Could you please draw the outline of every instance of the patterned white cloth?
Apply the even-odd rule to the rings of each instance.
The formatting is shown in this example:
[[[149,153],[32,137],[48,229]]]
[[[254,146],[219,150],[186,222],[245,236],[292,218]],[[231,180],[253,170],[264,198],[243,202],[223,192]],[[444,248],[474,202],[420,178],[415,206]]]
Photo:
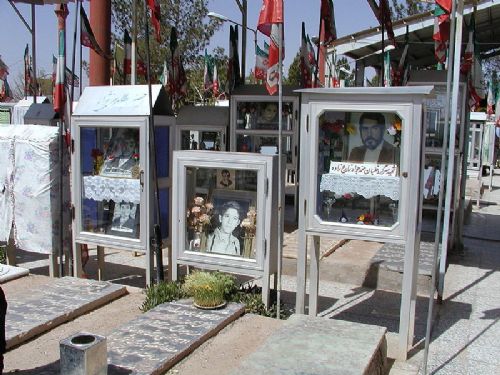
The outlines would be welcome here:
[[[1,235],[0,240],[4,239],[5,233],[13,224],[15,228],[14,237],[16,246],[24,250],[47,254],[59,253],[61,231],[59,226],[61,209],[63,210],[63,247],[67,250],[71,245],[70,216],[69,209],[70,205],[69,162],[69,154],[64,151],[63,195],[61,203],[60,188],[60,175],[61,171],[59,159],[58,128],[38,125],[18,125],[0,128],[1,136],[12,140],[10,144],[10,152],[11,158],[6,162],[11,165],[7,170],[7,178],[10,182],[7,187],[9,195],[4,203],[12,210],[13,215],[2,221],[0,231]],[[4,162],[5,153],[0,153],[0,166]]]
[[[8,242],[10,232],[13,218],[13,206],[11,203],[13,199],[11,182],[10,180],[12,175],[13,163],[13,139],[9,136],[9,132],[7,130],[8,126],[2,126],[0,129],[0,243],[4,243]]]
[[[114,178],[99,176],[83,176],[83,184],[84,198],[91,199],[96,201],[111,200],[118,202],[124,201],[127,202],[131,202],[135,204],[140,204],[140,198],[141,188],[139,179],[121,178]]]
[[[329,173],[322,175],[320,185],[320,192],[329,191],[341,195],[348,193],[356,193],[366,198],[370,198],[379,195],[383,195],[393,200],[399,200],[400,192],[400,177],[378,176],[377,177],[369,176],[342,175]]]

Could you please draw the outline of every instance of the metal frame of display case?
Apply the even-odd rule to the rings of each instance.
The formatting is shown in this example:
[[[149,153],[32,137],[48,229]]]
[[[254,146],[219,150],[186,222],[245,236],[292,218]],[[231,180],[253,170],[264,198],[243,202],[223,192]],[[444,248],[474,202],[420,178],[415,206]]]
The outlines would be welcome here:
[[[459,84],[459,95],[456,138],[457,140],[454,152],[455,161],[454,164],[454,174],[452,204],[450,209],[452,214],[448,241],[451,247],[462,246],[463,220],[463,216],[465,201],[465,177],[466,170],[465,166],[466,160],[464,157],[466,144],[465,139],[468,135],[467,132],[469,121],[469,117],[467,101],[467,87],[465,81],[461,80]],[[434,85],[435,98],[426,99],[424,110],[424,119],[427,120],[427,112],[434,110],[439,111],[441,114],[437,123],[438,128],[441,127],[442,136],[444,132],[444,116],[446,101],[446,71],[436,71],[429,70],[425,71],[411,71],[409,77],[408,86],[417,86]],[[426,136],[426,140],[425,155],[434,158],[442,155],[443,151],[442,144],[433,146],[428,145],[430,137]],[[430,204],[424,201],[423,209],[437,210],[437,199],[434,204]],[[425,123],[426,130],[429,124]]]
[[[230,105],[230,145],[229,150],[234,152],[238,151],[237,136],[273,137],[278,138],[278,131],[277,124],[275,129],[238,129],[238,104],[255,102],[262,103],[274,103],[278,106],[278,97],[269,95],[263,85],[244,85],[235,89],[231,96]],[[299,182],[299,173],[298,173],[300,154],[299,131],[299,112],[300,96],[294,91],[295,87],[285,85],[283,88],[283,103],[291,102],[293,106],[292,129],[288,130],[283,129],[282,134],[283,138],[290,137],[291,161],[287,160],[285,176],[285,195],[293,196],[294,200],[294,212],[293,217],[296,222]]]
[[[220,151],[226,151],[227,145],[227,135],[229,127],[229,108],[220,106],[184,106],[180,108],[176,121],[176,135],[175,150],[185,150],[192,149],[183,147],[182,142],[182,131],[192,131],[201,133],[206,132],[216,132],[220,134]]]
[[[194,266],[205,269],[216,270],[254,277],[262,277],[263,281],[262,297],[265,304],[269,307],[270,289],[270,275],[277,273],[277,255],[278,225],[276,213],[278,192],[276,176],[278,172],[278,156],[226,152],[194,151],[174,151],[173,156],[173,177],[176,182],[173,187],[173,216],[172,248],[173,252],[172,267],[173,280],[178,279],[178,265]],[[200,169],[230,169],[236,171],[255,171],[257,175],[256,188],[255,192],[244,190],[223,190],[229,200],[238,200],[238,195],[242,199],[248,191],[254,196],[257,211],[255,245],[255,258],[245,258],[241,256],[231,255],[194,250],[187,247],[187,221],[186,212],[189,208],[187,191],[188,187],[193,199],[200,194],[208,194],[208,191],[196,191],[196,187],[188,186],[187,168]]]
[[[413,338],[416,295],[416,278],[418,274],[422,195],[421,183],[423,164],[423,135],[422,118],[423,102],[426,96],[432,93],[432,86],[417,87],[365,88],[308,89],[298,90],[301,94],[301,133],[302,157],[300,163],[300,181],[312,181],[312,183],[301,187],[299,197],[299,217],[296,312],[304,314],[305,304],[307,253],[307,236],[313,236],[313,248],[310,255],[309,314],[316,315],[318,310],[319,272],[319,254],[320,236],[334,235],[345,238],[404,244],[404,267],[400,313],[398,357],[406,358],[409,346]],[[318,150],[319,118],[328,111],[367,112],[383,112],[396,113],[403,122],[399,180],[400,187],[398,220],[392,227],[383,227],[322,220],[315,212],[319,186],[318,176]]]
[[[97,245],[99,273],[97,277],[102,278],[104,267],[104,247],[145,253],[146,285],[151,283],[154,264],[151,242],[153,231],[155,199],[153,175],[151,168],[151,150],[157,150],[157,159],[163,160],[164,172],[157,162],[159,192],[166,189],[168,202],[164,201],[160,206],[171,207],[171,164],[174,141],[173,128],[175,121],[167,94],[161,85],[152,85],[152,97],[156,144],[166,148],[166,156],[151,144],[150,129],[150,113],[148,99],[148,85],[136,85],[134,86],[95,86],[86,88],[72,116],[72,149],[73,182],[72,201],[74,213],[73,230],[73,254],[74,274],[78,277],[82,277],[81,248],[83,244]],[[128,183],[140,190],[139,223],[139,238],[129,238],[107,233],[85,230],[82,215],[83,181],[93,175],[81,176],[82,168],[81,153],[83,149],[80,129],[96,129],[96,138],[100,129],[134,129],[139,132],[139,155],[148,155],[139,158],[139,177],[133,179],[121,177],[100,176],[108,183]],[[169,236],[171,232],[164,220],[169,219],[167,215],[162,218],[162,225],[166,227]],[[165,134],[167,139],[157,139]],[[164,129],[167,133],[163,134]]]

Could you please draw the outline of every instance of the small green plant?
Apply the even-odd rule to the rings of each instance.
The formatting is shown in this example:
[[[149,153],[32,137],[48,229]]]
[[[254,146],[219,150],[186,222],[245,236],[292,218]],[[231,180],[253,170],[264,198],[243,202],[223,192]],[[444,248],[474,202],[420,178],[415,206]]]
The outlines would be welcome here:
[[[183,289],[181,283],[177,282],[161,282],[161,283],[152,285],[146,288],[145,292],[146,296],[145,300],[140,308],[141,311],[145,312],[157,306],[157,305],[187,297]]]
[[[233,302],[241,303],[245,305],[245,312],[273,318],[277,318],[277,305],[275,301],[267,310],[262,300],[262,289],[256,285],[242,285],[240,289],[233,294],[230,300]],[[287,319],[292,314],[292,310],[281,303],[280,306],[280,319]]]
[[[234,277],[218,272],[196,271],[186,276],[183,288],[187,295],[192,296],[196,305],[209,308],[218,306],[224,303],[226,299],[235,291],[235,282]]]

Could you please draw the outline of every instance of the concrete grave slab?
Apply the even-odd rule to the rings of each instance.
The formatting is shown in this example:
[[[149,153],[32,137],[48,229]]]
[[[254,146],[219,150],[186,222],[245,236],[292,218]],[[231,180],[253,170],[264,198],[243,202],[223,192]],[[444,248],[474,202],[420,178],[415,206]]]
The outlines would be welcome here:
[[[2,264],[0,264],[0,284],[4,283],[6,282],[29,274],[29,270],[25,268],[8,265]]]
[[[225,308],[214,310],[202,310],[194,307],[191,300],[181,300],[160,305],[140,316],[114,332],[107,338],[108,346],[108,375],[129,373],[138,374],[162,374],[227,325],[236,319],[244,313],[244,304],[229,303]]]
[[[68,277],[63,277],[39,288],[33,290],[28,294],[24,294],[17,299],[9,298],[6,319],[6,332],[7,350],[28,340],[65,322],[73,319],[107,303],[110,301],[126,294],[126,287],[106,282]]]
[[[236,370],[231,373],[235,375],[252,375],[256,374],[283,375],[297,374],[304,375],[344,375],[375,374],[383,373],[386,365],[386,353],[387,349],[385,336],[386,328],[382,327],[302,315],[293,315],[256,351],[246,358]]]

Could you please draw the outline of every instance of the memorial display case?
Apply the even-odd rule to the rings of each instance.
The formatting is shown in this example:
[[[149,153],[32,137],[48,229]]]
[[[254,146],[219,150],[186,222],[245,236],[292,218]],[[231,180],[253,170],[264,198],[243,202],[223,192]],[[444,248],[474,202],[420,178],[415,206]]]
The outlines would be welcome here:
[[[442,174],[441,162],[443,150],[446,102],[446,71],[411,71],[409,75],[408,86],[434,85],[434,96],[425,99],[424,114],[424,125],[426,130],[425,145],[425,172],[423,184],[424,201],[422,206],[426,210],[434,211],[438,209],[439,191],[439,184],[436,184],[435,176],[446,178]],[[461,225],[455,212],[463,211],[464,202],[461,198],[463,194],[466,168],[464,166],[465,139],[469,125],[469,115],[467,101],[467,88],[465,80],[461,79],[459,86],[459,91],[457,117],[457,124],[455,138],[453,185],[451,210],[453,214],[450,234],[451,246],[460,242]],[[432,185],[432,189],[427,188]]]
[[[308,256],[308,235],[313,237],[309,266],[309,315],[318,314],[320,237],[332,235],[341,238],[394,243],[404,245],[404,267],[401,302],[399,348],[406,355],[413,325],[420,240],[424,139],[424,129],[422,125],[423,101],[432,91],[432,86],[415,87],[306,89],[298,90],[301,94],[301,134],[300,181],[308,181],[300,188],[297,275],[296,313],[304,313]]]
[[[102,247],[107,247],[146,253],[146,263],[147,283],[151,281],[152,255],[150,249],[153,222],[154,204],[154,185],[150,151],[156,149],[156,176],[158,180],[158,190],[163,238],[168,236],[170,197],[171,154],[173,147],[173,126],[175,122],[166,93],[160,85],[153,85],[152,91],[156,148],[152,147],[152,137],[147,86],[124,86],[88,87],[82,95],[72,117],[72,140],[74,151],[72,156],[73,176],[74,235],[75,269],[78,276],[81,272],[80,253],[82,244],[92,244]]]
[[[179,111],[176,121],[176,150],[197,150],[226,151],[227,134],[229,127],[229,107],[203,106],[184,106]]]
[[[173,156],[174,170],[173,176],[176,182],[173,188],[173,279],[177,278],[177,265],[189,265],[201,268],[210,269],[263,278],[263,297],[267,305],[269,300],[269,276],[276,272],[278,227],[276,214],[277,208],[277,186],[275,177],[278,173],[277,156],[222,152],[214,153],[207,151],[175,151]]]

